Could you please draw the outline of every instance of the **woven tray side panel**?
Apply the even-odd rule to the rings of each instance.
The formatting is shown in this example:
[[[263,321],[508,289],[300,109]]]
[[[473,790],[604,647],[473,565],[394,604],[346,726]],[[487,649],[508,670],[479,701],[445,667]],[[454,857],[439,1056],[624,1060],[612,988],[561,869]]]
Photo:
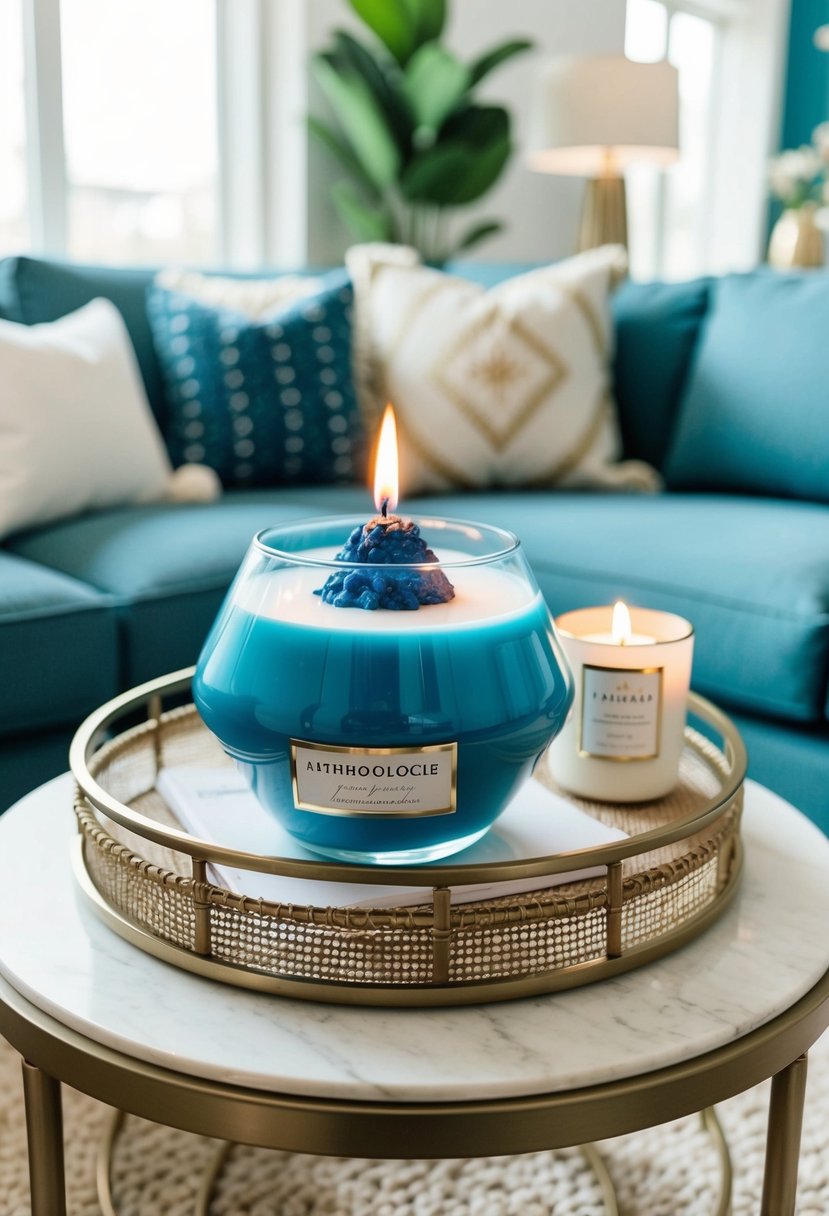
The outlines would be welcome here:
[[[189,893],[173,882],[160,882],[153,878],[150,872],[136,865],[126,850],[104,848],[89,838],[85,841],[84,852],[87,869],[96,887],[107,903],[129,919],[165,940],[189,950],[193,950],[195,937],[195,922],[193,906]]]
[[[432,952],[430,931],[426,929],[389,929],[345,930],[297,923],[293,920],[240,912],[235,908],[214,906],[211,910],[213,957],[275,976],[289,976],[311,980],[357,983],[429,983],[432,978]]]
[[[716,898],[718,887],[717,876],[718,860],[715,854],[712,859],[693,872],[674,880],[662,888],[638,895],[636,899],[625,904],[622,913],[622,946],[626,950],[646,942],[654,942],[703,911]]]
[[[457,929],[453,935],[449,975],[450,982],[463,982],[547,973],[605,956],[605,941],[606,911],[602,908],[596,908],[581,916],[534,921],[500,927],[496,929],[476,928]]]

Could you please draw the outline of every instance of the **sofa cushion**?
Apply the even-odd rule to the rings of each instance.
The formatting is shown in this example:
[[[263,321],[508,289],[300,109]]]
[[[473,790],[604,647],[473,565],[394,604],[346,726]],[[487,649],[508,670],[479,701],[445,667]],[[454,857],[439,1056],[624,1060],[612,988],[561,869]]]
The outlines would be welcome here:
[[[827,668],[829,664],[829,510],[822,505],[724,496],[664,495],[655,500],[616,495],[510,494],[431,499],[404,505],[415,511],[460,516],[509,527],[519,535],[553,614],[622,597],[631,603],[674,612],[689,618],[696,630],[693,687],[723,703],[765,715],[799,721],[820,721],[827,711]]]
[[[19,735],[0,736],[0,815],[17,800],[42,783],[68,770],[68,757],[71,741],[78,724],[73,721],[72,725],[34,731],[25,731]]]
[[[724,489],[829,502],[829,411],[825,408],[829,377],[829,346],[823,337],[829,330],[829,276],[813,272],[781,274],[771,271],[725,277],[712,286],[712,301],[681,407],[665,470],[671,488]]]
[[[281,281],[292,284],[294,299],[285,298],[275,308],[266,280],[248,282],[199,277],[196,287],[187,288],[194,275],[185,276],[182,289],[168,289],[164,275],[148,294],[147,305],[155,342],[164,373],[170,411],[167,439],[174,464],[197,461],[215,469],[225,486],[340,482],[364,475],[365,435],[351,374],[351,313],[353,292],[346,272],[336,272],[321,279],[270,280],[276,288]],[[223,284],[228,304],[213,304],[210,288]],[[249,312],[260,312],[270,296],[271,307],[260,317]],[[312,295],[301,288],[309,281],[317,285]],[[192,291],[206,292],[209,300],[194,297]]]
[[[749,755],[749,776],[772,789],[813,820],[829,836],[829,798],[827,794],[827,767],[829,763],[829,734],[825,723],[820,727],[791,726],[739,713],[730,715],[741,734]]]
[[[339,514],[341,510],[366,510],[367,518],[373,511],[367,490],[315,488],[308,499],[293,502],[288,491],[231,491],[218,503],[208,506],[151,506],[98,512],[15,538],[15,551],[35,562],[66,573],[110,594],[117,607],[122,645],[122,679],[127,687],[194,662],[227,588],[254,534],[263,528],[304,515],[310,508],[314,514]]]
[[[696,629],[694,687],[718,701],[762,714],[799,721],[820,720],[824,712],[829,654],[829,513],[825,507],[789,501],[764,501],[726,496],[665,495],[655,498],[539,492],[453,495],[403,502],[403,513],[476,519],[512,529],[519,535],[553,614],[622,597],[631,602],[688,616]],[[151,507],[107,512],[67,522],[15,540],[15,551],[110,592],[122,606],[126,679],[132,683],[193,662],[226,588],[254,533],[264,527],[309,515],[371,514],[370,496],[365,488],[298,487],[276,491],[231,492],[211,507]]]
[[[614,393],[616,398],[624,452],[627,457],[641,459],[661,469],[668,449],[683,389],[709,301],[710,280],[703,279],[682,283],[641,283],[626,281],[614,294],[612,305],[616,336],[616,352],[614,366]]]
[[[0,552],[0,669],[3,685],[0,700],[0,735],[12,735],[33,728],[76,723],[96,705],[117,693],[119,680],[116,620],[110,597],[67,576],[7,552]]]

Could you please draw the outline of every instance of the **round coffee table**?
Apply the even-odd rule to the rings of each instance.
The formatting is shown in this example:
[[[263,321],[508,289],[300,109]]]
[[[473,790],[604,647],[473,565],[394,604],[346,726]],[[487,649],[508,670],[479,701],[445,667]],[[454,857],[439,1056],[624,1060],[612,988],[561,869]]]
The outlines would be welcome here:
[[[829,1023],[829,841],[799,813],[765,789],[748,782],[744,828],[746,864],[743,886],[722,918],[698,940],[656,963],[613,979],[566,992],[487,1006],[413,1010],[322,1006],[239,990],[180,971],[136,949],[99,923],[76,895],[69,862],[73,822],[69,776],[52,781],[19,802],[0,821],[0,1030],[23,1056],[33,1216],[62,1216],[64,1209],[60,1081],[127,1112],[204,1135],[290,1151],[364,1157],[413,1158],[512,1154],[579,1144],[628,1132],[698,1111],[773,1076],[762,1215],[790,1216],[794,1209],[807,1051]]]

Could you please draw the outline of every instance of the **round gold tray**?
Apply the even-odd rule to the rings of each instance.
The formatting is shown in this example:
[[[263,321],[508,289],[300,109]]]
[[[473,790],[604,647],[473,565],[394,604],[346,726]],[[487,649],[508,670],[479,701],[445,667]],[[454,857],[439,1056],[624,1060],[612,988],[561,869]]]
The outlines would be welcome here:
[[[566,854],[491,863],[382,867],[262,856],[220,846],[184,832],[155,786],[163,766],[217,767],[230,762],[189,703],[164,711],[163,698],[186,696],[192,674],[190,668],[141,686],[104,705],[84,722],[73,741],[69,760],[78,786],[75,809],[80,830],[74,863],[80,887],[98,914],[119,934],[151,954],[191,971],[231,984],[294,997],[340,1003],[390,1005],[464,1004],[512,998],[581,985],[619,973],[663,955],[694,938],[722,912],[737,886],[742,860],[739,828],[747,754],[735,726],[715,706],[691,693],[688,711],[722,740],[719,747],[688,726],[677,788],[665,800],[635,805],[610,805],[570,799],[591,815],[628,833],[628,838]],[[416,907],[323,907],[272,903],[231,892],[208,881],[209,864],[298,878],[388,886],[424,887],[423,903]],[[604,871],[599,877],[473,903],[453,904],[452,885],[504,882],[599,867]],[[140,710],[147,720],[112,734]],[[542,761],[534,778],[555,789]]]

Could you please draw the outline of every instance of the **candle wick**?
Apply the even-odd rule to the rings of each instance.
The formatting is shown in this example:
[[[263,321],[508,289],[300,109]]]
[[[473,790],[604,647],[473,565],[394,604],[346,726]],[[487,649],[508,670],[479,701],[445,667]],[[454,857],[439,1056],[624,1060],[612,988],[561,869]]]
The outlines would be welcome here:
[[[383,499],[381,509],[381,514],[384,519],[387,518],[389,503],[389,498],[387,497]]]

